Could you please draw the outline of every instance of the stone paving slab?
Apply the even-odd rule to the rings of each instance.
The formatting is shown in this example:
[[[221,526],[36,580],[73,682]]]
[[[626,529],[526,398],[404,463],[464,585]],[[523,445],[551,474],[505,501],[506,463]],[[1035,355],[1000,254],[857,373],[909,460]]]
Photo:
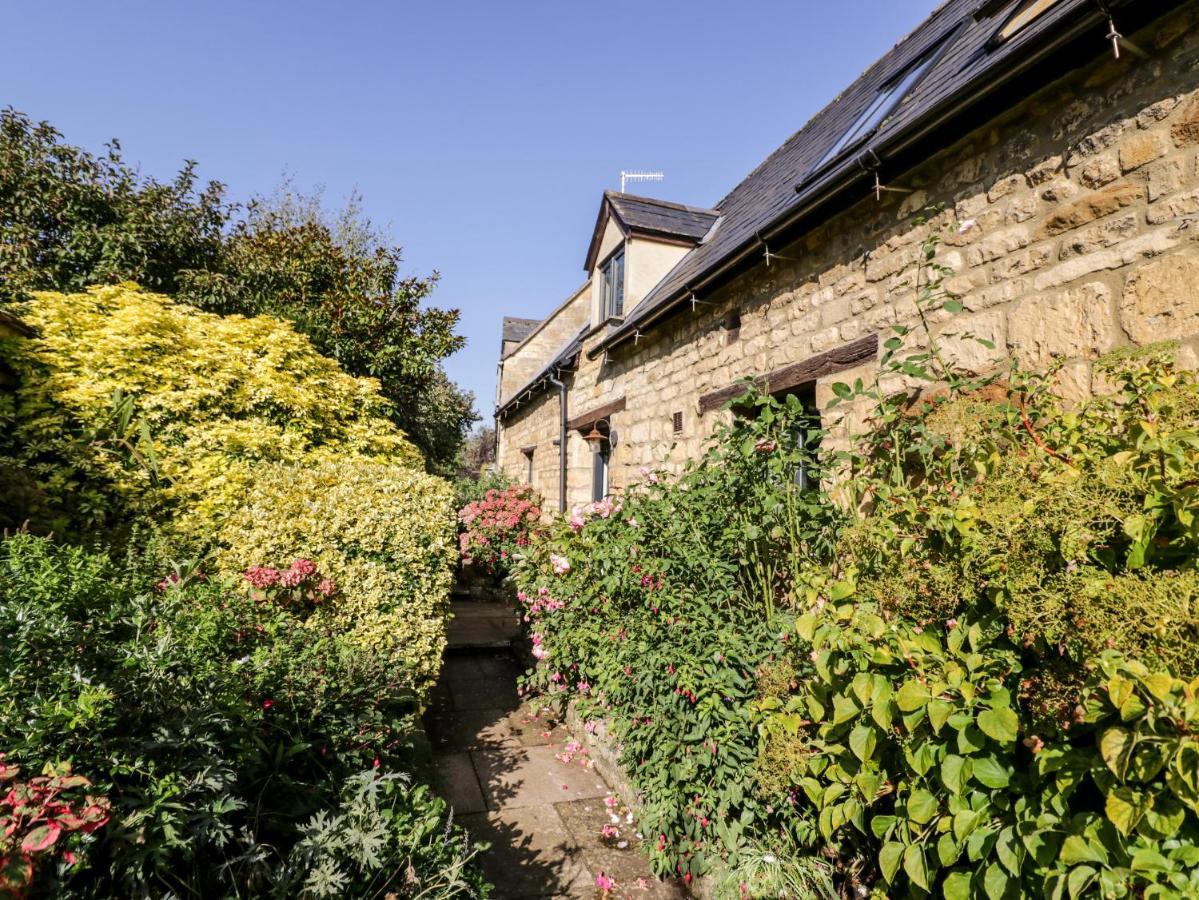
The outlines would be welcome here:
[[[468,752],[436,754],[434,758],[434,788],[453,808],[456,814],[486,813],[487,805],[477,778],[472,760]]]
[[[471,754],[489,810],[558,803],[562,801],[605,797],[609,789],[599,775],[591,770],[564,763],[555,756],[561,750],[551,745],[492,751],[478,751]]]
[[[449,652],[425,720],[433,751],[433,780],[438,792],[454,807],[456,817],[477,839],[492,844],[481,860],[498,900],[559,897],[599,898],[594,878],[601,872],[617,880],[614,898],[668,900],[685,896],[677,887],[652,879],[633,826],[621,820],[619,837],[604,839],[601,832],[612,816],[603,802],[611,790],[583,753],[565,751],[571,735],[550,710],[535,711],[517,695],[516,680],[522,669],[508,652],[477,648]]]
[[[581,855],[581,849],[565,827],[552,804],[463,817],[458,820],[479,840],[488,842],[492,847],[481,858],[484,873],[494,885],[497,900],[550,897],[596,898],[598,894],[594,882],[595,875],[587,867]]]

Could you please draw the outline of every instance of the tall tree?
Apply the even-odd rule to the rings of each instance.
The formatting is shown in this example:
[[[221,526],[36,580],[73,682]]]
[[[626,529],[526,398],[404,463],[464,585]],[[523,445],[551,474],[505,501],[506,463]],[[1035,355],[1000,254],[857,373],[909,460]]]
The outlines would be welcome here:
[[[441,361],[465,345],[456,330],[460,313],[426,305],[439,276],[406,276],[401,273],[402,255],[365,216],[356,195],[339,213],[327,213],[319,195],[304,196],[287,183],[271,197],[241,205],[230,203],[220,182],[200,187],[194,162],[187,162],[172,182],[164,183],[142,176],[125,162],[115,140],[100,157],[66,143],[56,129],[10,109],[0,112],[0,302],[37,289],[76,290],[91,284],[133,281],[213,312],[253,315],[265,313],[292,320],[320,351],[336,359],[350,374],[375,376],[394,408],[393,419],[425,454],[429,470],[450,475],[468,429],[475,420],[473,396],[458,389],[445,374]]]

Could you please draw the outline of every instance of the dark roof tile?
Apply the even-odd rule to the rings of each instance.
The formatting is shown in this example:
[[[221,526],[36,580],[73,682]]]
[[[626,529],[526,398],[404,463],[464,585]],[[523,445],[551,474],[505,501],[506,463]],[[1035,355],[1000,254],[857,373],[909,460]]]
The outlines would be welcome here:
[[[946,0],[927,20],[877,62],[744,179],[715,206],[721,223],[706,242],[693,248],[606,339],[605,346],[631,336],[648,319],[680,299],[686,291],[740,253],[761,232],[820,195],[829,179],[824,178],[850,164],[869,146],[877,146],[908,131],[919,119],[943,106],[962,89],[992,80],[1001,71],[1014,68],[1030,44],[1053,30],[1063,28],[1096,9],[1094,0],[1064,0],[1003,45],[987,47],[1017,0],[985,10],[992,14],[975,16],[980,0]],[[934,50],[938,54],[930,68],[873,132],[844,151],[839,160],[816,171],[816,166],[883,88]]]

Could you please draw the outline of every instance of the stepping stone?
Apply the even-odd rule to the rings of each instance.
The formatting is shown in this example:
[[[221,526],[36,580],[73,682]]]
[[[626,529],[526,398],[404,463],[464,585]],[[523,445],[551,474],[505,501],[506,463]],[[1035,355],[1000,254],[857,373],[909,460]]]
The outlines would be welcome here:
[[[437,755],[433,760],[434,774],[434,787],[437,793],[451,805],[456,815],[485,812],[487,808],[469,752]]]
[[[491,848],[480,857],[484,873],[495,886],[494,896],[506,900],[564,896],[594,899],[597,895],[593,876],[581,858],[579,849],[550,803],[480,815],[462,816],[459,820],[477,840],[490,842]]]
[[[535,806],[574,800],[608,796],[608,788],[595,770],[561,762],[556,756],[560,748],[548,745],[523,747],[518,750],[476,751],[471,753],[489,810]]]

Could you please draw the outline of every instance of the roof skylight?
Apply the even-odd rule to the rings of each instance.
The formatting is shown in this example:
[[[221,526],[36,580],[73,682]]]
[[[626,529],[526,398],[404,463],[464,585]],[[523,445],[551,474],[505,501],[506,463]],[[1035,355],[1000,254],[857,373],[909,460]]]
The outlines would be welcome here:
[[[1062,0],[1024,0],[996,35],[995,40],[999,42],[1008,40],[1036,19],[1058,4]]]
[[[928,52],[915,63],[881,88],[875,97],[813,168],[813,172],[820,169],[841,155],[844,151],[857,144],[882,124],[926,72],[937,54],[933,50]]]

